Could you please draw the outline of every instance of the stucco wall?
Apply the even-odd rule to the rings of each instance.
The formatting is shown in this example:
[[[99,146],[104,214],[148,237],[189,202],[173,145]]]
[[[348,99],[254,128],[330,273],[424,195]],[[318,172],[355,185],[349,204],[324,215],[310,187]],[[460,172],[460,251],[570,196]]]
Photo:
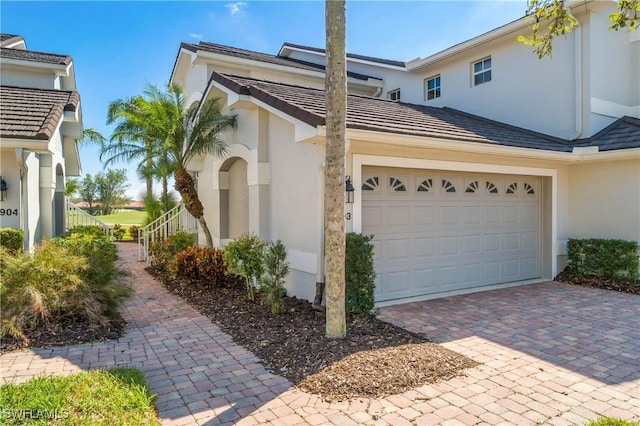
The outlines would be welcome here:
[[[24,214],[22,206],[20,206],[20,175],[15,152],[13,149],[4,149],[0,151],[0,175],[6,183],[8,188],[6,201],[0,201],[0,228],[10,227],[13,228],[20,228],[20,215]]]
[[[568,195],[569,215],[568,236],[575,238],[611,238],[640,241],[640,158],[633,160],[574,165],[570,166],[568,174],[570,191]]]
[[[52,89],[59,88],[59,80],[49,69],[45,72],[39,72],[35,71],[29,72],[25,72],[24,68],[19,70],[5,68],[2,71],[2,85],[9,85],[25,87],[31,87],[47,89]]]

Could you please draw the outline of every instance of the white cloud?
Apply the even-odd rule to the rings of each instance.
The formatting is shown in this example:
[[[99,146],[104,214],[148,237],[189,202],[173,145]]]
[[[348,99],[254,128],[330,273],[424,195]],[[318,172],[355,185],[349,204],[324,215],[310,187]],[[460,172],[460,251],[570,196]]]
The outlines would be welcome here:
[[[243,2],[238,2],[228,3],[224,6],[228,8],[232,16],[244,15],[244,10],[247,6],[247,2]]]
[[[192,38],[198,39],[202,39],[203,38],[203,34],[199,33],[189,33],[188,36]]]

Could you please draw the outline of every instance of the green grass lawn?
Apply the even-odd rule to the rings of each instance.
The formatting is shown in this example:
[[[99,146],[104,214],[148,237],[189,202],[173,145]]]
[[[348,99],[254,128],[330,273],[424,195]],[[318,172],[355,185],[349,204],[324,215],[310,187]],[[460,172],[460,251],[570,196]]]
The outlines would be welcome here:
[[[0,385],[0,425],[46,425],[50,424],[71,425],[161,425],[154,407],[154,396],[150,394],[142,372],[134,368],[116,368],[109,370],[97,370],[79,373],[64,377],[36,377],[20,385],[8,384]]]
[[[96,216],[96,218],[103,222],[107,224],[135,225],[140,226],[144,223],[146,216],[146,212],[144,211],[127,210],[115,213],[108,215],[104,215]]]

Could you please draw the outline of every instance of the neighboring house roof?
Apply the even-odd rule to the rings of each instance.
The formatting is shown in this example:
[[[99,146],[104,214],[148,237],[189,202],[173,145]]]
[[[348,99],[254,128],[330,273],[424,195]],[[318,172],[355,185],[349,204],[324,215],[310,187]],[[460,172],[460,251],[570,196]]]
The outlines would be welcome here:
[[[575,146],[585,147],[592,146],[598,146],[600,151],[608,151],[620,149],[636,148],[640,148],[640,119],[627,116],[624,116],[587,139],[579,140],[575,142]]]
[[[325,66],[308,62],[285,57],[276,56],[268,54],[227,46],[202,41],[198,44],[182,43],[180,47],[195,53],[199,50],[222,55],[262,62],[289,67],[318,72],[324,72]],[[380,78],[352,72],[347,72],[348,77],[365,81],[371,79],[381,80]]]
[[[1,34],[0,35],[0,47],[4,47],[7,46],[12,45],[21,41],[24,41],[24,38],[22,36],[10,34],[3,33]]]
[[[448,108],[440,108],[395,102],[377,98],[349,94],[347,98],[347,128],[358,129],[389,133],[438,138],[451,140],[495,144],[506,146],[549,150],[563,152],[569,152],[573,149],[567,141]],[[211,79],[238,94],[249,95],[279,110],[312,126],[325,125],[326,104],[325,91],[321,90],[218,73],[213,72]]]
[[[0,86],[0,138],[20,138],[25,139],[48,140],[52,137],[65,111],[76,111],[79,106],[80,100],[77,91],[68,91],[48,89],[27,88],[10,86]]]
[[[44,63],[58,65],[68,65],[72,62],[72,58],[67,55],[63,55],[39,52],[27,50],[7,48],[0,48],[0,58]]]
[[[404,68],[405,66],[405,62],[374,57],[356,54],[348,53],[345,55],[349,58],[370,62],[399,67]],[[305,50],[325,54],[325,49],[301,45],[285,42],[281,48],[280,53],[284,49],[288,47],[296,49]]]

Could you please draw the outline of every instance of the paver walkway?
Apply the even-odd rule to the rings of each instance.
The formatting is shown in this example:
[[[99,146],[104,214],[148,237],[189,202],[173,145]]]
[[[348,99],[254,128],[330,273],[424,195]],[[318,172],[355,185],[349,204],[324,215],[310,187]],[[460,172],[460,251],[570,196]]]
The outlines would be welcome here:
[[[381,399],[361,399],[350,402],[329,404],[296,389],[286,380],[267,371],[251,353],[236,344],[214,324],[166,290],[144,271],[144,264],[138,262],[135,244],[118,243],[121,262],[131,273],[130,280],[137,294],[127,302],[123,315],[129,323],[127,335],[116,341],[46,349],[16,351],[0,355],[0,376],[2,381],[22,382],[38,374],[68,374],[80,370],[123,365],[135,366],[144,371],[152,391],[157,394],[157,409],[164,424],[321,424],[464,425],[479,424],[579,424],[602,415],[640,420],[640,297],[550,283],[396,306],[380,309],[382,318],[430,336],[450,348],[485,363],[469,371],[466,376]]]

